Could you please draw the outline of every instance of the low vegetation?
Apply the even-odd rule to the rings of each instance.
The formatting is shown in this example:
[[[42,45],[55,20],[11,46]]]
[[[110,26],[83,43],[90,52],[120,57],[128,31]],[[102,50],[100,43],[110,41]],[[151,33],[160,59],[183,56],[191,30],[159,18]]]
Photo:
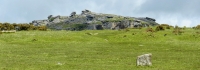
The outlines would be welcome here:
[[[57,31],[49,31],[51,30],[43,31],[34,30],[36,31],[19,31],[15,33],[6,33],[0,34],[0,70],[199,70],[200,60],[199,61],[200,55],[200,49],[199,45],[200,39],[199,41],[200,36],[199,31],[191,28],[186,28],[181,35],[177,35],[173,34],[174,28],[156,31],[156,27],[150,27],[148,28],[135,29],[113,30],[94,30],[72,31],[63,31],[65,30]],[[146,53],[152,53],[152,66],[148,67],[144,66],[136,66],[136,56]]]
[[[196,29],[200,29],[200,25],[198,25],[194,28]]]
[[[0,23],[0,31],[5,30],[11,30],[24,31],[33,30],[37,30],[46,31],[47,29],[47,27],[45,26],[35,26],[31,23],[27,24],[29,23],[18,23],[20,24],[12,23],[13,24],[9,23],[5,22],[7,23]]]

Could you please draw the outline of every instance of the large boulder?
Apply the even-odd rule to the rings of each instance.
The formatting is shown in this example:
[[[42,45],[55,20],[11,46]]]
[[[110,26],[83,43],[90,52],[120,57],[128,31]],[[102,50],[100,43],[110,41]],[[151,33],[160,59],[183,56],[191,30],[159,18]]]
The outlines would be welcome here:
[[[53,21],[51,22],[56,23],[57,23],[61,22],[59,14],[58,16],[54,17]]]
[[[135,20],[133,24],[133,27],[138,28],[138,27],[142,27],[141,21],[139,20]]]
[[[87,16],[87,21],[91,21],[95,18],[94,15],[87,15],[86,18]]]

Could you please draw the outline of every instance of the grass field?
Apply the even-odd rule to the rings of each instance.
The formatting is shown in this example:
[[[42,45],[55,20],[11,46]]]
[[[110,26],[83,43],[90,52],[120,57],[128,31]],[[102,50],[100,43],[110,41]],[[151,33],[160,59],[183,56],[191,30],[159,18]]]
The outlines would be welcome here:
[[[149,36],[150,34],[145,32],[145,29],[140,30],[138,29],[128,29],[131,31],[120,30],[122,31],[114,30],[96,30],[74,31],[21,31],[14,33],[4,34],[6,33],[0,34],[0,70],[200,70],[200,35],[195,34],[195,30],[191,29],[186,29],[182,35],[174,35],[171,30],[160,31],[152,34],[154,36]],[[149,66],[136,66],[136,56],[147,53],[152,53],[152,66],[148,67]],[[168,36],[164,36],[165,33]]]

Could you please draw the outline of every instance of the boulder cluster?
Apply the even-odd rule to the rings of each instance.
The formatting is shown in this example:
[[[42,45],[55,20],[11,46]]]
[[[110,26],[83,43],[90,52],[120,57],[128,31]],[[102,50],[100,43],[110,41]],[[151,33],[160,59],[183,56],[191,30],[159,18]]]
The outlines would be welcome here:
[[[49,15],[46,20],[36,20],[32,21],[33,25],[36,26],[46,26],[51,29],[60,30],[85,30],[83,29],[94,30],[111,29],[115,30],[116,29],[133,28],[147,27],[150,26],[159,25],[157,24],[155,19],[147,17],[142,17],[138,18],[134,17],[127,17],[111,14],[105,14],[92,12],[89,10],[84,10],[80,13],[82,14],[77,14],[76,12],[72,12],[69,16],[62,16],[58,15],[58,16]]]

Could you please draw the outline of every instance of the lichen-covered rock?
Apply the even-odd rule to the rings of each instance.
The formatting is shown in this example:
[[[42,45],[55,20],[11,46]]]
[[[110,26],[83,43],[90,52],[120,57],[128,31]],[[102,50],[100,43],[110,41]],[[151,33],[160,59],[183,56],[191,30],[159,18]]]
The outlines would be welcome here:
[[[137,57],[137,61],[135,62],[137,62],[137,66],[151,66],[152,64],[151,60],[152,54],[150,53],[148,54],[144,54]]]

